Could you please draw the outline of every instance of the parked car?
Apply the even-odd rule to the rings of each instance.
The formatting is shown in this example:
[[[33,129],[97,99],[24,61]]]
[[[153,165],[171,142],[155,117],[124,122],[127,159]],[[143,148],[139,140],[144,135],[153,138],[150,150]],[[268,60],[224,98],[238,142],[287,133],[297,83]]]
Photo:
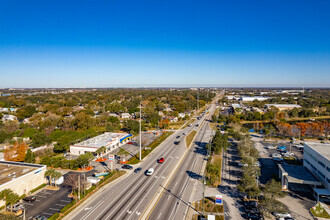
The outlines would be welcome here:
[[[292,217],[290,213],[284,213],[274,212],[272,213],[275,217],[282,218],[291,218]]]
[[[13,204],[12,209],[10,205],[9,204],[6,208],[7,211],[13,210],[14,211],[25,209],[24,205],[20,203],[15,203],[17,204]]]
[[[121,167],[124,169],[130,169],[128,170],[133,169],[133,167],[129,165],[126,164]]]
[[[154,169],[153,168],[149,168],[146,172],[147,177],[148,176],[150,176],[154,173]]]
[[[26,197],[22,200],[28,202],[32,202],[36,200],[36,196],[28,196],[30,197]]]
[[[48,219],[44,216],[38,215],[32,218],[34,220],[46,220]]]
[[[271,145],[266,148],[268,149],[276,149],[276,146],[275,145]]]
[[[246,219],[253,220],[263,220],[264,219],[262,215],[261,214],[253,213],[248,213],[244,215],[245,220]]]
[[[254,166],[256,166],[260,167],[261,165],[259,161],[256,161],[254,164]]]
[[[137,168],[133,171],[136,173],[138,173],[143,169],[139,167],[140,168]]]
[[[275,158],[282,158],[282,155],[278,153],[275,153],[273,154],[272,155],[273,160]]]
[[[245,167],[249,165],[246,163],[238,162],[238,165],[242,167]]]
[[[158,161],[158,163],[163,163],[164,162],[164,158],[160,158]]]
[[[133,142],[129,142],[126,144],[131,144],[132,146]]]
[[[279,146],[277,149],[281,152],[282,152],[286,151],[286,147],[284,146]]]

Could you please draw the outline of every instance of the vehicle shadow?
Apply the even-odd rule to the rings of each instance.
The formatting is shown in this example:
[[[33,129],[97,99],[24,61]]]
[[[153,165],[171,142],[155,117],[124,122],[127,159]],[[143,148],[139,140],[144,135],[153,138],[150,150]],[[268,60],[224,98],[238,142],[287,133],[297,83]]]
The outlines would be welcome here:
[[[194,172],[190,171],[186,171],[186,172],[190,178],[196,179],[197,180],[201,180],[203,176]]]

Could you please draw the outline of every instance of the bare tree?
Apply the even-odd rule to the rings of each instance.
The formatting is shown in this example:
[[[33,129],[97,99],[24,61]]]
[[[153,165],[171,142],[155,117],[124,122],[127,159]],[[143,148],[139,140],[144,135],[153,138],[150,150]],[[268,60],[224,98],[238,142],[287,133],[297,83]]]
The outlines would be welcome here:
[[[78,174],[72,174],[68,175],[65,179],[64,183],[69,186],[71,187],[72,191],[72,193],[79,188],[79,177],[80,179],[80,190],[82,190],[86,188],[87,183],[84,179],[82,175]]]

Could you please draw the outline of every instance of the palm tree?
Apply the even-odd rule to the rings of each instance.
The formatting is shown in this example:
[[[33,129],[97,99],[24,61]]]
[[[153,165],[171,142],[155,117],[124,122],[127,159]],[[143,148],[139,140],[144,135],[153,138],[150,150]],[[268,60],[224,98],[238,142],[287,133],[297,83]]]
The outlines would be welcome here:
[[[11,213],[12,211],[12,205],[19,200],[19,196],[10,189],[6,188],[8,189],[5,189],[1,191],[0,192],[0,199],[5,201],[5,205],[10,204],[11,206]]]
[[[49,185],[52,185],[52,180],[54,177],[54,173],[57,172],[53,169],[50,169],[46,171],[44,176],[49,180]]]
[[[56,180],[57,180],[62,177],[62,173],[58,171],[54,171],[53,174],[52,178],[54,178],[55,188],[56,186]]]
[[[106,147],[104,146],[100,147],[102,148],[97,149],[95,153],[100,157],[100,154],[103,155],[101,154],[106,152]]]

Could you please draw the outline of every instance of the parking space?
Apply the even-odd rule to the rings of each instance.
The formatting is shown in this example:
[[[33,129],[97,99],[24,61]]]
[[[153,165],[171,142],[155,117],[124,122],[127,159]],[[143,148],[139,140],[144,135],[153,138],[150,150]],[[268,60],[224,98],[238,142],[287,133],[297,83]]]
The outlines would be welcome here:
[[[49,190],[45,189],[36,194],[36,200],[32,202],[25,202],[23,203],[25,207],[26,211],[26,219],[31,219],[35,216],[39,215],[44,216],[48,218],[54,214],[54,213],[58,212],[65,206],[73,200],[67,196],[71,193],[71,190],[68,188],[64,186],[60,186],[58,190]]]

